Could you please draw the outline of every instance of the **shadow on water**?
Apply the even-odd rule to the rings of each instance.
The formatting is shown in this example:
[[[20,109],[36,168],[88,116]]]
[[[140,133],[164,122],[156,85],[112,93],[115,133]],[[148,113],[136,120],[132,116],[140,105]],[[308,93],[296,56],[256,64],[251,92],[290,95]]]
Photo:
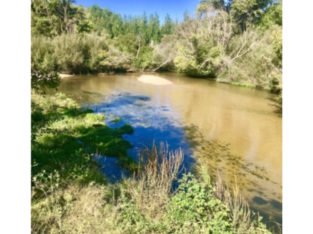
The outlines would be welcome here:
[[[205,164],[209,169],[209,173],[213,178],[220,175],[228,186],[237,185],[246,194],[251,208],[259,212],[270,226],[281,226],[282,222],[282,203],[274,198],[277,194],[271,194],[271,192],[266,190],[266,187],[270,187],[281,186],[269,178],[265,169],[252,163],[247,162],[241,157],[232,153],[231,152],[229,144],[225,144],[215,141],[210,141],[205,138],[198,127],[194,125],[185,127],[185,132],[190,144],[193,149],[198,161]]]
[[[174,112],[169,105],[163,105],[151,104],[152,101],[150,97],[141,95],[136,95],[126,92],[114,93],[99,104],[90,106],[88,106],[96,112],[105,113],[107,125],[112,128],[118,128],[126,124],[132,125],[134,132],[130,135],[125,135],[124,138],[134,146],[128,151],[129,156],[137,162],[139,158],[140,151],[145,148],[150,148],[154,145],[159,145],[164,142],[169,146],[168,150],[173,151],[179,148],[184,152],[184,159],[182,165],[185,171],[190,171],[195,161],[192,155],[192,152],[188,142],[185,136],[184,129],[181,125],[178,116]],[[102,170],[113,183],[128,175],[127,171],[121,169],[115,158],[106,157],[95,157],[102,167]]]
[[[282,108],[283,106],[281,93],[280,95],[276,94],[273,94],[268,97],[267,98],[268,102],[269,100],[269,104],[272,108],[272,111],[278,116],[281,118],[282,118],[282,112],[283,112]]]

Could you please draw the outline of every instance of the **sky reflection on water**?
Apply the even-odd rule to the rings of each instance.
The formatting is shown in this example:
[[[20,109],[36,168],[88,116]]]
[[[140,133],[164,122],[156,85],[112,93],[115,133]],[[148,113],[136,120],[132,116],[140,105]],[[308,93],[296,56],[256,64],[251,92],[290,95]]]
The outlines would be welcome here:
[[[125,135],[124,138],[131,143],[133,147],[128,152],[131,157],[135,160],[139,160],[139,152],[144,148],[151,148],[154,143],[157,146],[163,143],[167,144],[170,151],[181,149],[184,153],[183,167],[185,171],[190,171],[195,160],[193,159],[191,149],[187,140],[178,114],[174,112],[170,105],[163,105],[151,104],[151,100],[149,96],[137,95],[127,92],[116,92],[107,97],[104,102],[90,106],[93,110],[99,113],[105,112],[106,118],[106,124],[111,127],[116,128],[123,126],[125,124],[129,124],[134,128],[134,133],[129,135]],[[102,166],[103,171],[108,177],[112,181],[121,179],[123,175],[127,175],[126,171],[119,168],[116,160],[108,157],[97,157],[97,160]]]

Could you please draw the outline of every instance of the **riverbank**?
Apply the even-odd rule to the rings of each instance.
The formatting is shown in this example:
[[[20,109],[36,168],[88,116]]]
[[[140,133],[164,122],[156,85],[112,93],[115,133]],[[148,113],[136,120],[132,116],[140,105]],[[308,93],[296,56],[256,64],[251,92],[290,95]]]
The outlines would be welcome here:
[[[82,109],[72,100],[61,94],[50,96],[33,93],[32,98],[32,229],[34,233],[49,232],[84,233],[91,231],[95,233],[123,233],[127,232],[146,233],[186,233],[203,230],[227,233],[237,233],[239,229],[252,233],[269,233],[262,222],[252,216],[248,219],[242,220],[248,214],[246,209],[242,214],[237,213],[244,204],[234,210],[222,197],[222,190],[217,195],[216,190],[209,180],[191,175],[186,175],[181,178],[178,189],[172,194],[172,185],[177,179],[177,173],[182,161],[182,152],[173,153],[156,148],[145,152],[150,159],[139,167],[127,157],[127,149],[132,146],[121,137],[132,132],[132,128],[128,126],[112,129],[104,125],[104,116],[91,111]],[[95,153],[115,157],[119,160],[120,165],[136,172],[136,177],[128,177],[118,183],[112,184],[100,173],[99,167],[92,158]],[[233,219],[235,215],[240,218]]]

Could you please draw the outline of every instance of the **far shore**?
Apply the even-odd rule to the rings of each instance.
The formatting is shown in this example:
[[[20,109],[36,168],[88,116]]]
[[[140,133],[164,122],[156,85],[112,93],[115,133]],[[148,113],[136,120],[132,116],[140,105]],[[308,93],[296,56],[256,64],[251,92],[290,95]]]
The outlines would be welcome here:
[[[157,75],[143,74],[142,75],[138,75],[140,76],[136,79],[140,82],[148,84],[161,86],[165,85],[169,85],[173,84],[170,80],[163,78]],[[61,79],[66,78],[72,77],[76,75],[74,74],[59,73],[59,75]],[[98,73],[98,75],[100,74],[104,74],[102,73]]]

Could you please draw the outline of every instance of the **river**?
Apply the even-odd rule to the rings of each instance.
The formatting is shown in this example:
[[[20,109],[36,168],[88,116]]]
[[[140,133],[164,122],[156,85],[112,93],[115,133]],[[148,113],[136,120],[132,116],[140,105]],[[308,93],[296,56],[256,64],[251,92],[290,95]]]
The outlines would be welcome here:
[[[237,184],[241,192],[249,202],[251,206],[275,222],[282,223],[282,118],[276,112],[270,100],[271,96],[268,92],[218,83],[210,80],[188,78],[181,75],[163,73],[158,75],[169,80],[172,84],[158,86],[138,81],[138,73],[119,75],[100,75],[78,76],[63,78],[59,90],[78,101],[82,106],[87,106],[98,112],[106,112],[106,122],[113,127],[126,123],[131,124],[134,128],[134,134],[126,137],[134,146],[129,153],[135,157],[140,148],[150,146],[154,143],[164,142],[168,143],[170,149],[182,148],[185,154],[185,162],[187,167],[196,163],[207,166],[210,174],[214,175],[219,174],[227,184]],[[116,121],[119,116],[121,121]]]

